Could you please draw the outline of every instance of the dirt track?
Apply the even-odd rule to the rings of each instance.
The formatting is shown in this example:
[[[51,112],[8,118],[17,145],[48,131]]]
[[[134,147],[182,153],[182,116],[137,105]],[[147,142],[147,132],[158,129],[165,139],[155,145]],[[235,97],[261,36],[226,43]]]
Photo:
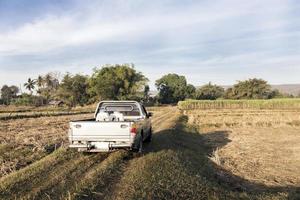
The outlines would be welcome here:
[[[118,151],[111,153],[104,153],[90,154],[80,153],[64,148],[59,149],[23,168],[15,172],[7,174],[0,179],[0,199],[52,199],[59,199],[70,198],[74,199],[109,198],[112,196],[117,196],[117,192],[120,188],[119,181],[124,172],[130,170],[130,163],[137,158],[131,153],[124,151]],[[172,126],[176,116],[176,108],[166,108],[161,111],[156,111],[152,120],[153,122],[154,135],[153,140],[156,141],[155,132],[159,131],[165,128]],[[146,152],[151,152],[152,146],[146,144]],[[59,131],[62,132],[61,127],[59,127]],[[66,139],[61,137],[62,141]],[[62,136],[60,133],[55,134]],[[111,194],[108,196],[105,194]]]

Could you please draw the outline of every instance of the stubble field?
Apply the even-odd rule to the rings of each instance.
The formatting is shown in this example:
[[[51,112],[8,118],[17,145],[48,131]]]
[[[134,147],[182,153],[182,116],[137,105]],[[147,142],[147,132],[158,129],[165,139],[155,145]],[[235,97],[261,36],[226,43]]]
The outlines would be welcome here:
[[[216,110],[198,110],[186,111],[185,114],[189,116],[189,123],[197,126],[199,132],[204,133],[208,143],[216,146],[210,158],[219,166],[227,170],[234,175],[245,180],[240,182],[240,187],[250,190],[259,190],[264,189],[261,184],[267,187],[300,187],[300,181],[300,111],[288,110],[261,110],[241,109],[239,110],[220,109]],[[212,137],[205,132],[217,131],[220,137]]]
[[[172,199],[295,199],[299,198],[300,151],[299,147],[300,137],[300,112],[296,110],[226,109],[179,109],[175,107],[148,108],[154,112],[152,120],[154,132],[153,141],[146,145],[144,155],[138,156],[130,152],[121,150],[110,153],[87,154],[74,151],[67,148],[67,136],[68,122],[72,119],[90,118],[93,114],[82,114],[59,116],[47,116],[31,118],[10,119],[0,120],[0,199]]]

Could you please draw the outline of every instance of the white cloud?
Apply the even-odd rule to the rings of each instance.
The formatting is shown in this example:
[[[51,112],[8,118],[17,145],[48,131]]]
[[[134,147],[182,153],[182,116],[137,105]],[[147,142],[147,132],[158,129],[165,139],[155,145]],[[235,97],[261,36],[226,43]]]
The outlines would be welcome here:
[[[221,0],[216,3],[209,1],[197,1],[193,3],[186,3],[170,1],[85,1],[73,9],[59,15],[45,11],[45,16],[38,16],[33,20],[9,30],[10,31],[0,30],[0,84],[14,80],[24,80],[30,76],[53,70],[90,73],[92,67],[107,63],[114,63],[133,62],[137,64],[138,69],[146,73],[149,77],[157,78],[161,73],[174,72],[187,74],[196,85],[197,76],[203,74],[207,77],[222,76],[219,74],[227,74],[222,81],[229,81],[237,78],[239,73],[244,77],[255,72],[265,74],[262,69],[273,67],[278,70],[282,66],[299,66],[300,61],[297,57],[300,51],[299,44],[299,26],[298,17],[289,10],[297,9],[287,1],[275,0],[255,1]],[[287,70],[286,78],[282,77],[282,81],[296,81],[294,74]],[[27,74],[23,74],[24,68],[26,68]],[[154,67],[160,68],[155,72]],[[22,79],[22,74],[27,77]]]
[[[94,9],[84,9],[80,13],[76,12],[67,13],[68,15],[63,16],[47,15],[42,18],[37,18],[35,21],[29,22],[8,32],[0,32],[0,55],[12,55],[38,53],[68,46],[78,45],[96,42],[112,42],[116,40],[131,40],[137,37],[141,39],[144,35],[155,34],[167,34],[173,36],[187,28],[189,28],[194,25],[206,27],[214,23],[217,23],[231,17],[236,17],[243,14],[246,10],[240,11],[235,11],[231,8],[224,9],[219,13],[220,5],[216,6],[210,6],[211,11],[206,8],[198,6],[194,7],[185,7],[185,11],[180,8],[171,11],[171,13],[164,13],[165,9],[158,8],[155,13],[149,13],[143,14],[143,10],[138,11],[141,15],[132,14],[116,17],[114,15],[118,16],[118,9],[111,13],[106,13],[113,16],[111,18],[103,17],[104,8]],[[131,12],[135,12],[133,9]]]

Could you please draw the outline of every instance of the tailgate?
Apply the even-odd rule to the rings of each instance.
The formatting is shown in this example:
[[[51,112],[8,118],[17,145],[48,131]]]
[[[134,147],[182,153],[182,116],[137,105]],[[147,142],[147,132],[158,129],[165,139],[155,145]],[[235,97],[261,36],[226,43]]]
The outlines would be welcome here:
[[[92,121],[94,122],[70,122],[71,133],[70,134],[72,140],[87,141],[117,141],[115,142],[122,141],[130,141],[130,130],[131,122],[96,122]]]

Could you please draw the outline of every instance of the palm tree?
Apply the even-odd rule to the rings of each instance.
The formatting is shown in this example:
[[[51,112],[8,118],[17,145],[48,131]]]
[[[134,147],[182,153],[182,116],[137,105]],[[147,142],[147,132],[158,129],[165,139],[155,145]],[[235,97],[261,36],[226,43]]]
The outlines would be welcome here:
[[[25,88],[29,90],[32,95],[32,91],[35,87],[36,81],[30,78],[28,78],[27,82],[24,84]]]
[[[52,89],[53,87],[53,78],[51,74],[49,73],[45,76],[44,81],[47,87]]]
[[[40,75],[39,75],[36,81],[38,87],[40,88],[44,86],[44,78]]]
[[[40,74],[36,80],[36,85],[38,86],[37,93],[37,94],[41,95],[45,84],[45,80],[44,79]]]

